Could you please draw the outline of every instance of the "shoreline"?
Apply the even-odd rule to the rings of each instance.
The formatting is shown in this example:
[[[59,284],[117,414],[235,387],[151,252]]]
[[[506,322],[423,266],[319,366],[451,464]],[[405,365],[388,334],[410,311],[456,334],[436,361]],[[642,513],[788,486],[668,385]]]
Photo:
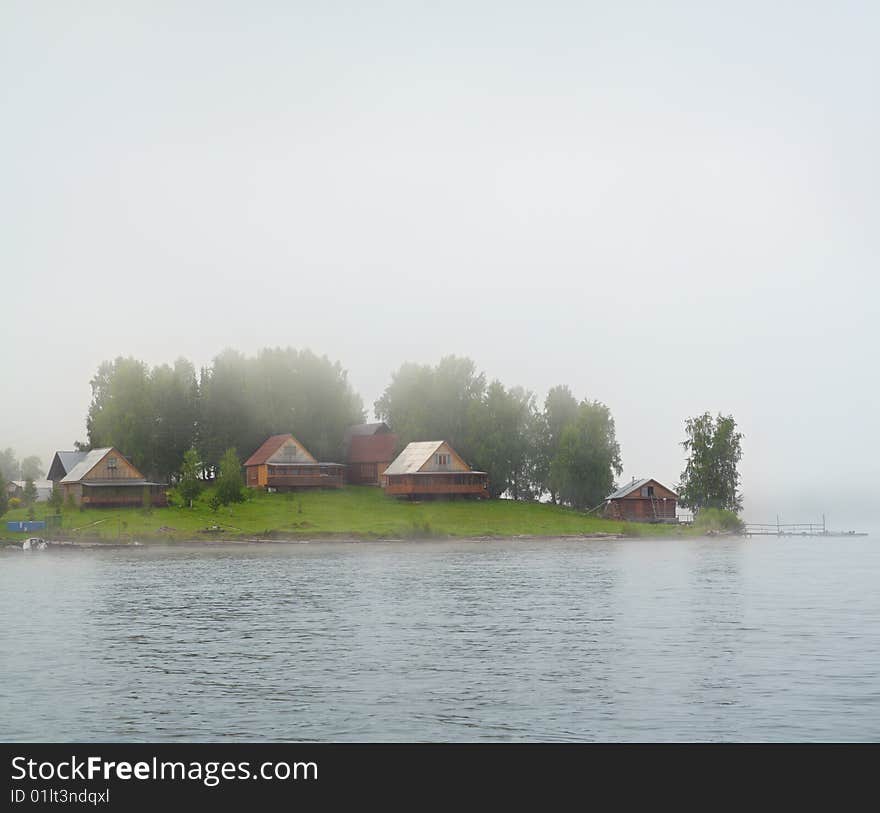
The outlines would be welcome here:
[[[41,537],[48,545],[43,551],[64,551],[110,549],[131,549],[187,546],[192,547],[211,547],[257,545],[293,545],[331,543],[361,544],[378,543],[471,542],[545,542],[562,540],[599,541],[618,541],[638,539],[652,540],[697,538],[695,534],[661,535],[594,532],[595,533],[568,534],[468,535],[464,536],[446,535],[416,536],[379,536],[344,533],[315,534],[299,536],[261,536],[241,535],[205,539],[193,538],[145,537],[130,541],[108,540],[94,537],[72,540]],[[21,540],[0,540],[0,549],[23,551]]]

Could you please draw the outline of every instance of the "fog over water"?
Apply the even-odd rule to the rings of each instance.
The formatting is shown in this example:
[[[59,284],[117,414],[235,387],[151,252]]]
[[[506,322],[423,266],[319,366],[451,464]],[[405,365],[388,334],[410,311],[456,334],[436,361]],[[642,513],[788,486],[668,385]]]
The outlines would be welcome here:
[[[252,354],[265,345],[307,346],[342,362],[369,410],[403,360],[435,363],[445,353],[468,354],[489,377],[533,389],[540,399],[558,382],[609,405],[616,421],[626,478],[651,475],[673,486],[683,470],[683,420],[706,410],[733,413],[744,433],[742,472],[747,519],[828,520],[840,528],[876,526],[878,375],[880,116],[878,98],[880,5],[872,4],[453,2],[431,8],[404,3],[189,3],[184,5],[4,2],[0,11],[0,97],[3,101],[0,268],[0,446],[44,458],[84,437],[90,378],[101,360],[129,354],[155,365],[185,356],[202,366],[227,345]]]

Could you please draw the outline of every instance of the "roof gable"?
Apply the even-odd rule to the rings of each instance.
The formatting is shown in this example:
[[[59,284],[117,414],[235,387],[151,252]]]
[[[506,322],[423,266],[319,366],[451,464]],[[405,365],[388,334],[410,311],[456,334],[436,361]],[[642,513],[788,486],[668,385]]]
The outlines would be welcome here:
[[[432,471],[472,471],[465,462],[455,451],[447,441],[440,441],[426,441],[410,443],[391,464],[385,471],[385,475],[407,474]],[[432,464],[433,456],[441,450],[451,455],[451,468],[435,468]]]
[[[304,446],[290,433],[285,433],[271,436],[245,461],[244,466],[262,465],[268,463],[301,462],[317,462]],[[294,448],[298,452],[287,451]]]
[[[84,451],[57,451],[54,456],[47,475],[47,479],[54,480],[59,480],[72,471],[73,468],[87,456],[88,452]]]
[[[105,447],[89,451],[60,482],[65,483],[71,483],[83,481],[106,457],[113,453],[123,461],[124,465],[120,467],[137,476],[123,478],[130,480],[144,480],[142,473],[114,447]]]
[[[678,494],[673,490],[665,486],[654,478],[643,478],[631,482],[625,485],[606,497],[606,500],[621,499],[631,494],[635,491],[648,484],[652,483],[667,491],[677,498]]]
[[[386,434],[391,432],[390,427],[384,422],[378,422],[374,423],[370,423],[353,425],[348,427],[345,434],[347,440],[353,437],[360,436],[371,436],[379,434]]]

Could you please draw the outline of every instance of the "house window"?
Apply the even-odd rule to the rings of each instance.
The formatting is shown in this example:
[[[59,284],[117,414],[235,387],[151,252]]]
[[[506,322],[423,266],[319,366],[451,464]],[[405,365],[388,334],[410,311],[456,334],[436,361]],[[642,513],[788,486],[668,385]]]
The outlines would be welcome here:
[[[450,464],[450,454],[437,454],[436,459],[437,465],[442,466]]]
[[[117,469],[117,459],[114,457],[109,457],[107,460],[107,469]]]

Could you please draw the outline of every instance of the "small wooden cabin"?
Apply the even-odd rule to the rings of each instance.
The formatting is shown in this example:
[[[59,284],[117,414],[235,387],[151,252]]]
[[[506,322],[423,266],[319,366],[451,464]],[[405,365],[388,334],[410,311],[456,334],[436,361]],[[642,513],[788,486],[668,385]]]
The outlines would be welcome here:
[[[651,477],[633,481],[617,490],[606,498],[604,517],[613,519],[637,522],[657,522],[672,523],[677,522],[676,510],[678,495]]]
[[[288,433],[270,436],[245,462],[246,482],[247,487],[269,490],[288,491],[300,488],[342,488],[344,480],[345,465],[335,463],[318,462],[311,454],[293,435]]]
[[[395,457],[394,453],[398,438],[384,422],[351,426],[346,432],[345,443],[345,451],[348,483],[380,486],[382,476]]]
[[[143,506],[145,490],[149,495],[150,504],[157,507],[167,505],[165,485],[146,480],[140,471],[114,447],[90,450],[59,482],[65,500],[72,498],[75,504],[85,507]]]
[[[463,496],[488,497],[488,476],[485,472],[473,471],[446,441],[410,442],[385,471],[383,478],[384,491],[387,495],[414,497]]]

